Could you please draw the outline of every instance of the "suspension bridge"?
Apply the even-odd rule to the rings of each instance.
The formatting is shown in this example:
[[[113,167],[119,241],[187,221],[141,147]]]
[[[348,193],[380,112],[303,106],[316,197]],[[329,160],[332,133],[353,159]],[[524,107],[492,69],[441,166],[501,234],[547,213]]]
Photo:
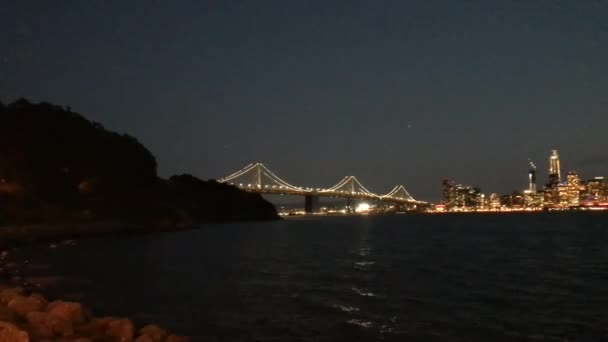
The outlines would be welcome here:
[[[347,176],[343,178],[333,186],[328,188],[319,188],[296,186],[287,182],[268,169],[263,163],[251,163],[243,168],[223,178],[217,179],[218,182],[232,185],[246,191],[264,194],[300,195],[305,197],[305,211],[309,213],[314,211],[314,206],[315,200],[319,197],[339,197],[347,199],[347,208],[352,208],[352,200],[356,199],[389,202],[401,206],[411,206],[426,205],[426,202],[416,200],[409,193],[403,185],[396,185],[392,190],[385,194],[377,194],[370,191],[354,176]]]

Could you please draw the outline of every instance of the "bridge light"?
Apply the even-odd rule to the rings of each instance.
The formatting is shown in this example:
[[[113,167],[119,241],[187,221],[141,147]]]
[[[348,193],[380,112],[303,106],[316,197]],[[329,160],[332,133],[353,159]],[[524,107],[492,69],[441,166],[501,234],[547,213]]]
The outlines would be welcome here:
[[[371,206],[367,203],[360,203],[355,209],[356,212],[365,212],[369,211],[370,207]]]

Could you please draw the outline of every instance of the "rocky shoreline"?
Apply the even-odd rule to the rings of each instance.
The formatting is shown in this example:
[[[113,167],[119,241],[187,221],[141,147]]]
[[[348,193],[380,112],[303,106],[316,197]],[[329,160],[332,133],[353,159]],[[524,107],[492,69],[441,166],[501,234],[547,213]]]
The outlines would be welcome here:
[[[70,342],[188,342],[189,338],[173,334],[158,326],[150,324],[137,329],[131,320],[127,318],[109,317],[96,317],[80,303],[59,300],[49,301],[41,294],[33,291],[23,280],[20,275],[18,266],[8,262],[9,250],[0,250],[0,342],[49,342],[53,341]]]

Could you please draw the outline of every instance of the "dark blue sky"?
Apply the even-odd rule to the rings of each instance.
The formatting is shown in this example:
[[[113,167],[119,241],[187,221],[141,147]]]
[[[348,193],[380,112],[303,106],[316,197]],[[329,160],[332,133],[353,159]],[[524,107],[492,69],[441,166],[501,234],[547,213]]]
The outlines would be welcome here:
[[[577,170],[586,178],[608,174],[608,1],[593,0],[545,1],[90,1],[0,1],[0,100],[8,102],[21,97],[68,106],[109,128],[134,135],[156,155],[161,175],[188,172],[203,178],[221,177],[253,161],[262,161],[288,181],[297,185],[330,186],[346,174],[355,174],[371,191],[386,192],[396,183],[403,183],[417,199],[437,199],[440,195],[440,180],[445,177],[480,186],[486,192],[505,192],[525,186],[528,157],[537,162],[544,183],[550,148],[559,148],[564,171]]]

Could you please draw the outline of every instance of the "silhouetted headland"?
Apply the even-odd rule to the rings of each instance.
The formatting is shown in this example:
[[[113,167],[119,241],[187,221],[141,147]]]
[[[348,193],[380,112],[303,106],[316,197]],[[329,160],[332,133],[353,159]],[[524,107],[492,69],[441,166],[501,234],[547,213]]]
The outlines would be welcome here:
[[[0,104],[0,241],[103,234],[110,232],[136,232],[175,229],[213,222],[279,219],[274,206],[259,195],[246,192],[212,180],[204,181],[190,175],[179,175],[164,179],[158,176],[156,159],[135,137],[106,130],[100,123],[90,121],[70,109],[46,103],[33,104],[23,98],[7,105]]]

